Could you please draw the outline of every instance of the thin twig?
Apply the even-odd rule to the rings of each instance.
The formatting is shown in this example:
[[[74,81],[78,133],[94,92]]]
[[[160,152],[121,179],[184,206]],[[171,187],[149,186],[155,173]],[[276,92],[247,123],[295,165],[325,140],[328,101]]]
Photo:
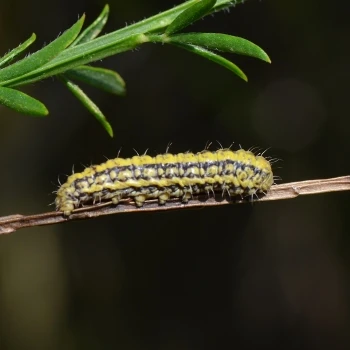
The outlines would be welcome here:
[[[142,208],[136,208],[133,202],[125,201],[115,206],[110,202],[92,206],[76,209],[70,217],[65,217],[62,212],[51,212],[40,214],[27,216],[18,214],[2,217],[0,217],[0,235],[11,233],[21,228],[47,225],[69,221],[91,218],[106,215],[137,212],[147,212],[171,210],[175,210],[189,208],[215,206],[239,203],[251,202],[251,199],[238,199],[233,201],[218,194],[215,198],[204,196],[197,196],[187,204],[182,203],[176,199],[170,201],[164,206],[159,206],[157,200],[148,200]],[[301,181],[272,186],[267,195],[260,198],[253,199],[253,201],[269,201],[295,198],[302,195],[308,195],[340,191],[350,191],[350,175],[341,177],[326,179]]]

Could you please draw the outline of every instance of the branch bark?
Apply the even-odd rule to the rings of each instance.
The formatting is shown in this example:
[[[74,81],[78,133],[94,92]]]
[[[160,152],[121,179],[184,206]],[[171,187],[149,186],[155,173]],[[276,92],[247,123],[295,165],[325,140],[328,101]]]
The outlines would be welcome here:
[[[143,208],[136,208],[133,202],[127,201],[121,203],[115,206],[110,202],[77,209],[68,217],[63,216],[62,212],[51,212],[27,216],[18,214],[2,217],[0,217],[0,234],[8,234],[22,228],[54,224],[74,220],[81,220],[100,216],[125,213],[164,211],[190,208],[216,206],[231,204],[237,204],[249,202],[257,202],[288,199],[295,198],[299,196],[350,190],[350,175],[341,177],[325,179],[301,181],[277,185],[272,186],[269,192],[264,196],[260,198],[248,199],[233,199],[222,197],[219,193],[214,197],[209,198],[205,195],[197,196],[187,204],[182,203],[176,199],[170,201],[164,206],[159,206],[157,200],[151,200],[146,202]]]

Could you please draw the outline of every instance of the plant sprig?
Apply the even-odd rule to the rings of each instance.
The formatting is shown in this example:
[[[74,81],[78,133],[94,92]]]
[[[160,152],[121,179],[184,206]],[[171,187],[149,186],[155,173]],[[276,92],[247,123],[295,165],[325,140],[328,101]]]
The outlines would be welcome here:
[[[11,61],[28,48],[36,39],[35,33],[26,41],[0,59],[0,66],[6,66],[0,70],[0,103],[19,112],[42,117],[48,115],[48,110],[41,102],[14,88],[41,80],[51,76],[58,76],[60,81],[68,88],[95,117],[102,125],[111,137],[114,131],[102,112],[95,104],[74,81],[78,81],[89,84],[104,91],[118,95],[125,95],[125,84],[122,78],[115,72],[107,69],[93,67],[86,65],[103,58],[133,49],[145,43],[160,43],[174,45],[206,58],[225,67],[247,82],[247,77],[240,68],[216,52],[226,52],[250,56],[270,63],[268,55],[258,46],[245,39],[221,33],[181,33],[181,31],[196,21],[213,12],[243,2],[244,0],[231,1],[227,0],[190,0],[172,9],[111,33],[98,37],[107,21],[110,7],[106,5],[100,15],[91,25],[81,32],[85,17],[84,15],[70,28],[59,37],[40,50],[8,66]]]

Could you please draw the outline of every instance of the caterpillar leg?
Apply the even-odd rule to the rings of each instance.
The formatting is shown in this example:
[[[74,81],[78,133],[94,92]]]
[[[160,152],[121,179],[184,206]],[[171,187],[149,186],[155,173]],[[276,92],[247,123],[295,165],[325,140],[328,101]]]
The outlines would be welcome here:
[[[64,216],[69,217],[74,209],[79,205],[79,202],[75,202],[69,199],[70,200],[64,199],[66,198],[57,197],[55,202],[56,204],[56,210],[61,211],[62,211]]]
[[[111,198],[112,203],[115,205],[116,205],[120,202],[121,198],[121,195],[117,195],[117,196]]]
[[[215,199],[215,194],[214,190],[213,185],[209,184],[207,184],[204,186],[204,190],[207,194],[209,198],[211,193]]]
[[[134,197],[134,200],[137,207],[141,207],[143,206],[145,201],[146,201],[146,196],[141,194],[142,195],[138,195]]]
[[[75,209],[73,205],[71,206],[65,206],[65,207],[60,209],[62,212],[63,210],[63,214],[65,217],[69,217],[72,213],[72,211]]]
[[[170,194],[166,192],[164,193],[163,193],[160,195],[159,195],[158,199],[159,205],[165,205],[168,200],[169,200],[170,196]]]
[[[188,190],[186,191],[185,191],[182,197],[182,202],[186,204],[186,203],[190,202],[189,201],[192,197],[192,192]]]

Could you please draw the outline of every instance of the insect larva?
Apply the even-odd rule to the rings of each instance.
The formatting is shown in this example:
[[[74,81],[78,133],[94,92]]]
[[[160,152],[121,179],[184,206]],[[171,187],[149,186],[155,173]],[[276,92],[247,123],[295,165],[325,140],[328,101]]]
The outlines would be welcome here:
[[[59,188],[55,202],[57,210],[62,211],[68,217],[74,209],[88,203],[93,204],[111,200],[114,204],[118,204],[121,199],[132,198],[135,202],[136,206],[141,207],[147,199],[157,198],[160,205],[165,204],[169,198],[179,198],[185,203],[189,201],[193,194],[207,193],[215,191],[227,192],[230,196],[239,195],[253,195],[257,193],[266,193],[274,182],[270,162],[261,156],[255,156],[252,152],[243,150],[233,151],[229,149],[222,149],[213,152],[205,150],[196,154],[190,153],[180,153],[175,155],[168,153],[153,157],[146,155],[123,159],[119,158],[112,159],[100,165],[96,165],[86,168],[83,172],[74,174],[68,177],[67,181]]]

